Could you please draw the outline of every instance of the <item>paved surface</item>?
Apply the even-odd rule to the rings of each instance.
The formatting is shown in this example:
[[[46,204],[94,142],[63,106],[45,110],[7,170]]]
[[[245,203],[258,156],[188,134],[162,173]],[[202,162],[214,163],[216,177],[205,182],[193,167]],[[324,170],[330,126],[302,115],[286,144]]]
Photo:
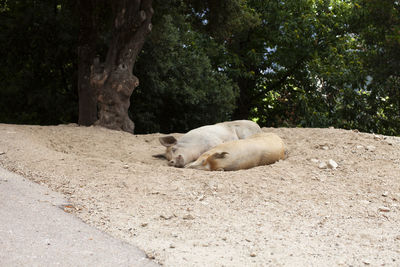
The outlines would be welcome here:
[[[146,258],[144,252],[129,244],[114,238],[96,229],[91,227],[72,215],[66,212],[61,208],[68,202],[60,194],[53,192],[47,188],[29,181],[22,177],[0,168],[0,266],[143,266],[148,267],[157,265]]]

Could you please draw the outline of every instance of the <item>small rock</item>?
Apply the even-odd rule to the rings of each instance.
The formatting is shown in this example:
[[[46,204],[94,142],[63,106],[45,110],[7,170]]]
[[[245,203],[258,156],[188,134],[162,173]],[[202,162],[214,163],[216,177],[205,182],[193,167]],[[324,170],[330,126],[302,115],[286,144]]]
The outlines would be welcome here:
[[[190,215],[192,214],[188,214],[182,217],[184,218],[182,219],[187,220],[194,220],[195,219],[194,216]]]
[[[384,197],[387,197],[389,193],[386,191],[382,193],[383,198]]]
[[[370,265],[372,263],[368,260],[366,259],[362,261],[364,262],[363,263],[366,265]]]
[[[175,244],[170,244],[169,248],[170,247],[171,248],[175,248],[176,247]]]
[[[7,153],[3,151],[0,151],[0,155],[3,155]]]
[[[129,167],[130,166],[126,164],[122,167],[125,169],[128,169]]]
[[[389,207],[381,206],[383,207],[379,207],[378,210],[381,212],[389,212],[390,210],[390,208]]]
[[[148,223],[143,223],[142,222],[141,227],[144,227],[148,226]]]
[[[330,159],[329,160],[327,166],[331,169],[335,170],[338,166],[338,165],[334,160]]]
[[[367,150],[372,152],[376,150],[376,147],[371,145],[370,145],[366,147]]]
[[[319,163],[319,160],[314,158],[310,159],[310,161],[314,163]]]
[[[321,162],[319,165],[319,168],[322,169],[326,169],[328,167],[326,163],[325,162]]]
[[[68,213],[72,213],[74,209],[77,210],[78,210],[77,208],[72,205],[73,204],[67,203],[69,204],[65,204],[59,205],[59,208],[63,210],[63,211]]]
[[[171,235],[173,237],[178,237],[178,233],[174,232],[172,232]]]
[[[154,252],[145,252],[147,258],[152,260],[156,258],[155,257]]]
[[[379,136],[374,134],[373,137],[374,135],[374,140],[382,140],[383,138],[383,136]]]
[[[387,143],[387,144],[391,146],[393,146],[394,142],[393,144],[393,141],[389,140],[385,142]]]
[[[361,145],[357,145],[356,148],[358,149],[362,149],[365,148]]]
[[[162,214],[161,216],[160,214],[160,218],[167,220],[171,219],[175,216],[171,215],[166,215]]]
[[[340,260],[336,263],[340,266],[345,265],[345,261],[344,260]]]
[[[327,146],[322,146],[321,148],[324,150],[329,150],[329,147]]]
[[[250,257],[256,257],[256,253],[252,252],[251,254],[250,252]]]

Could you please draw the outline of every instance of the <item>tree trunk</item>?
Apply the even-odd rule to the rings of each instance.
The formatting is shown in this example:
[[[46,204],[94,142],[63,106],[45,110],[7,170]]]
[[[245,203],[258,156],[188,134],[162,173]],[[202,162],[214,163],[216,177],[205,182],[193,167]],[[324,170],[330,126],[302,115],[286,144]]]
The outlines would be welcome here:
[[[239,98],[237,100],[236,105],[236,109],[233,114],[233,119],[249,119],[250,117],[251,109],[254,105],[254,89],[256,86],[256,82],[254,79],[244,78],[246,77],[242,77],[238,79],[238,83],[240,92]]]
[[[97,95],[95,90],[90,84],[90,68],[96,54],[96,47],[97,31],[94,19],[94,8],[91,0],[78,0],[78,5],[77,5],[79,16],[79,29],[78,52],[78,86],[79,108],[79,113],[78,124],[86,126],[92,125],[97,119]]]
[[[152,27],[151,20],[153,13],[152,4],[152,0],[142,0],[128,1],[121,0],[112,2],[114,18],[113,35],[106,59],[104,63],[100,63],[99,58],[95,58],[91,69],[90,84],[97,93],[98,113],[98,119],[95,124],[112,129],[121,130],[133,133],[134,128],[134,124],[128,115],[128,111],[130,104],[130,97],[133,91],[139,84],[138,78],[132,74],[133,67],[137,57],[142,48],[146,38]]]

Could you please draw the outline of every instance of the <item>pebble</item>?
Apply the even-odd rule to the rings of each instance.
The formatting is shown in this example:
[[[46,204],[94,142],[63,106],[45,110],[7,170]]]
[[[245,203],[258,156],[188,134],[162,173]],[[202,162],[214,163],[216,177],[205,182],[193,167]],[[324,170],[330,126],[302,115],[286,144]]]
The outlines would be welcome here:
[[[171,219],[175,216],[173,215],[166,215],[162,214],[161,216],[160,214],[160,218],[167,220]]]
[[[371,262],[370,261],[365,259],[364,261],[363,259],[363,263],[366,265],[370,265]]]
[[[253,252],[251,253],[250,254],[251,257],[256,257],[256,253]]]
[[[147,258],[152,260],[155,259],[155,256],[153,252],[145,252],[145,253],[147,257]]]
[[[171,235],[173,237],[178,237],[178,233],[176,232],[172,232]]]
[[[379,207],[378,210],[381,212],[389,212],[390,210],[390,208],[389,207],[381,206],[383,207]]]
[[[175,244],[170,244],[170,246],[168,247],[172,248],[176,248]]]
[[[334,160],[330,159],[329,160],[327,166],[331,169],[335,170],[338,166],[338,165]]]
[[[319,163],[319,160],[314,158],[310,159],[310,161],[314,163]]]
[[[123,167],[124,169],[128,169],[129,167],[129,165],[124,165]]]
[[[321,162],[319,165],[319,168],[322,169],[326,169],[328,167],[326,163],[325,162]]]
[[[0,151],[0,155],[3,155],[7,153],[3,151]]]
[[[371,145],[370,145],[366,147],[367,150],[372,152],[376,150],[376,147]]]
[[[388,145],[393,146],[394,144],[395,143],[391,140],[386,140],[386,142]]]
[[[383,138],[383,136],[379,136],[374,134],[375,135],[373,135],[375,140],[382,140]]]
[[[183,216],[183,219],[186,220],[194,220],[195,219],[194,216],[193,216],[190,214]]]
[[[358,149],[362,149],[365,148],[361,145],[357,145],[356,148]]]
[[[325,150],[329,150],[329,147],[327,146],[322,146],[322,149]]]
[[[382,193],[383,198],[384,197],[387,197],[389,193],[386,191]]]

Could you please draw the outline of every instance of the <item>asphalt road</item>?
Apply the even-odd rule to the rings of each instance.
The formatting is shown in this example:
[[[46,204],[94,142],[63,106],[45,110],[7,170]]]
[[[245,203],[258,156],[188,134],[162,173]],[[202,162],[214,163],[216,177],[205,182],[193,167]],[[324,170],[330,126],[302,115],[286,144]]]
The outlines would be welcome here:
[[[52,191],[45,187],[32,182],[20,176],[0,168],[0,266],[142,266],[149,267],[158,265],[146,258],[145,253],[132,245],[112,237],[86,224],[77,218],[63,210],[63,205],[68,205],[67,200],[60,194]]]

